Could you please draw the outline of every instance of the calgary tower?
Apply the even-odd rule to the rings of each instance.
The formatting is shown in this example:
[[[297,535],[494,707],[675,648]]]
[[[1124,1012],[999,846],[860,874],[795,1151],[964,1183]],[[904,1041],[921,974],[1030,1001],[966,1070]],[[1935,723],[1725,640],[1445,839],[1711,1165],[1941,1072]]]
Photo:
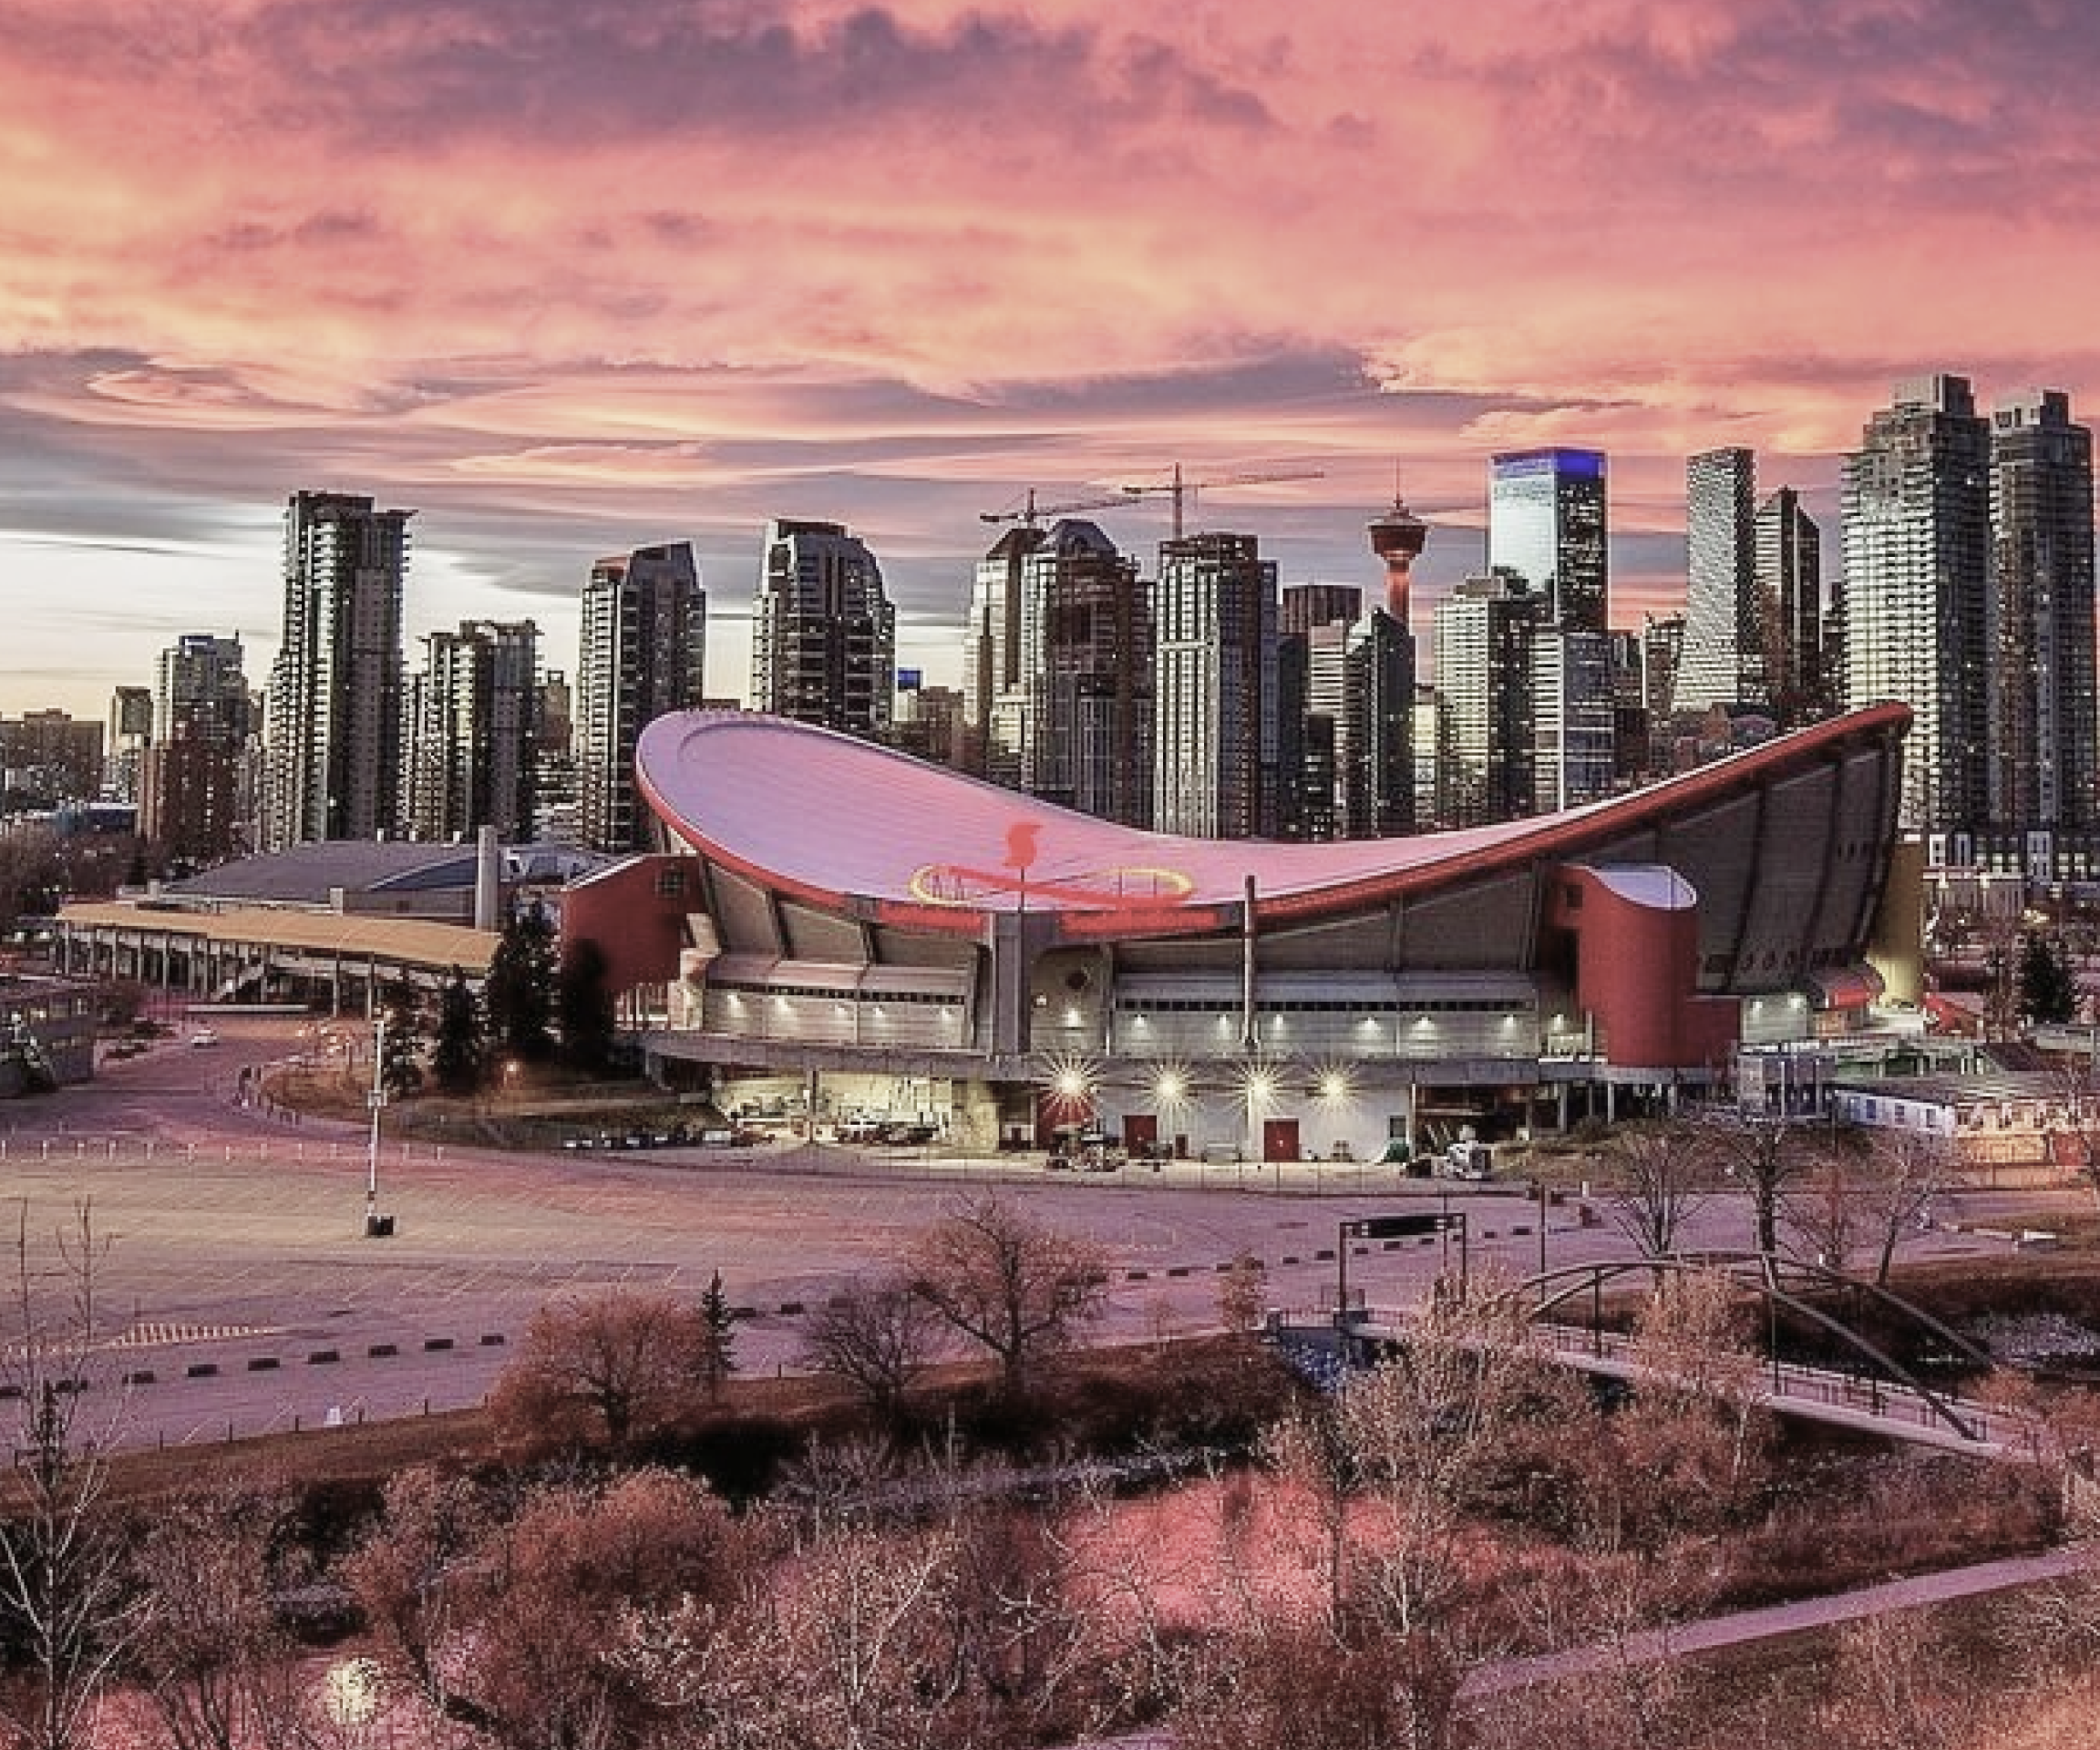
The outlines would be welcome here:
[[[1396,489],[1392,509],[1368,524],[1368,534],[1372,550],[1385,564],[1386,575],[1386,611],[1402,628],[1411,630],[1409,619],[1412,564],[1424,549],[1429,526],[1408,510]]]

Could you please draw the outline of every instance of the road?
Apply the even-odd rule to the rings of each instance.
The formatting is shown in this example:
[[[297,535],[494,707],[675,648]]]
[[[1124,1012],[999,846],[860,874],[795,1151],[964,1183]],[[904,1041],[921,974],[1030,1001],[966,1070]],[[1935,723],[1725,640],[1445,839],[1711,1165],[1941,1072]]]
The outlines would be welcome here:
[[[171,1043],[108,1066],[95,1084],[0,1106],[0,1194],[21,1200],[44,1295],[60,1293],[53,1239],[84,1201],[108,1251],[99,1269],[98,1386],[133,1380],[111,1434],[123,1443],[179,1443],[479,1403],[538,1308],[560,1294],[644,1285],[697,1296],[716,1270],[746,1319],[737,1358],[747,1374],[795,1365],[799,1314],[856,1273],[882,1271],[959,1195],[1010,1186],[1042,1220],[1096,1239],[1114,1261],[1102,1337],[1119,1341],[1212,1327],[1218,1268],[1243,1248],[1265,1261],[1271,1303],[1303,1308],[1332,1302],[1337,1223],[1413,1199],[1467,1211],[1475,1273],[1522,1277],[1539,1265],[1538,1206],[1519,1196],[1402,1179],[1374,1168],[1169,1166],[1082,1176],[1011,1161],[883,1157],[833,1149],[734,1157],[696,1148],[630,1155],[525,1155],[387,1142],[380,1158],[380,1206],[397,1221],[392,1239],[365,1238],[367,1153],[363,1127],[277,1118],[238,1103],[242,1070],[285,1055],[296,1043],[284,1019],[227,1017],[208,1050]],[[1379,1304],[1411,1304],[1446,1262],[1446,1240],[1364,1246],[1349,1258],[1350,1283]],[[1624,1255],[1627,1245],[1608,1226],[1580,1227],[1573,1204],[1551,1210],[1546,1253],[1554,1265]],[[2043,1225],[2072,1193],[1975,1193],[1961,1213],[1986,1223]],[[1700,1247],[1745,1245],[1750,1218],[1740,1199],[1715,1199],[1690,1240]],[[2003,1251],[2003,1242],[1939,1231],[1912,1247],[1939,1253]]]

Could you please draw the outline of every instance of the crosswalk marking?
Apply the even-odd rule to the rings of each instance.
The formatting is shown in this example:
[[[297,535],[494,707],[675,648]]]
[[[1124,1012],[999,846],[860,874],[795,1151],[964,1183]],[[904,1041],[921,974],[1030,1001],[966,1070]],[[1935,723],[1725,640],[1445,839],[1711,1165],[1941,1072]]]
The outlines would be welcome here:
[[[234,1340],[271,1334],[273,1328],[243,1324],[221,1324],[148,1320],[134,1324],[104,1345],[112,1349],[129,1349],[180,1343]]]

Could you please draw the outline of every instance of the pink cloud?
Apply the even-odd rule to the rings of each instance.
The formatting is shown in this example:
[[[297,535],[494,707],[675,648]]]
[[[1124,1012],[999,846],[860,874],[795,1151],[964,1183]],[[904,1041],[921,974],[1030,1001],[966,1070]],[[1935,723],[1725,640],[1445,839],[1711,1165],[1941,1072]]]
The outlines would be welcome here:
[[[0,385],[0,403],[77,467],[261,501],[326,468],[468,510],[548,502],[570,519],[745,518],[791,485],[924,552],[969,548],[975,508],[1026,482],[1114,480],[1172,462],[1306,456],[1328,479],[1244,504],[1280,520],[1327,505],[1337,566],[1403,458],[1412,496],[1473,517],[1490,448],[1548,440],[1610,448],[1625,525],[1662,530],[1681,512],[1683,455],[1719,441],[1747,441],[1823,478],[1893,376],[1929,367],[1971,370],[1986,396],[2036,381],[2100,390],[2090,290],[2100,266],[2100,141],[2088,124],[2100,15],[2050,2],[1601,0],[1419,1],[1398,12],[1328,0],[1274,9],[1202,0],[1172,16],[1089,0],[1000,7],[960,0],[222,0],[173,11],[138,0],[0,0],[0,356],[79,356],[81,368]],[[1261,373],[1266,361],[1333,361],[1331,382],[1282,387]]]

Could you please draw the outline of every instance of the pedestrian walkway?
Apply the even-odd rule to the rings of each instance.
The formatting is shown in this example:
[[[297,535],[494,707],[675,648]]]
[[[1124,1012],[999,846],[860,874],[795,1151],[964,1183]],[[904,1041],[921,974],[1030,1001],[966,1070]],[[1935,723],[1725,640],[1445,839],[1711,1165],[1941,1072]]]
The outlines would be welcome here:
[[[1952,1570],[1890,1580],[1846,1592],[1750,1610],[1640,1632],[1618,1641],[1484,1664],[1469,1672],[1460,1689],[1462,1699],[1479,1700],[1538,1683],[1559,1681],[1866,1620],[1899,1611],[1932,1606],[2038,1584],[2092,1568],[2096,1553],[2091,1547],[2074,1546],[2032,1556],[1999,1560]]]

